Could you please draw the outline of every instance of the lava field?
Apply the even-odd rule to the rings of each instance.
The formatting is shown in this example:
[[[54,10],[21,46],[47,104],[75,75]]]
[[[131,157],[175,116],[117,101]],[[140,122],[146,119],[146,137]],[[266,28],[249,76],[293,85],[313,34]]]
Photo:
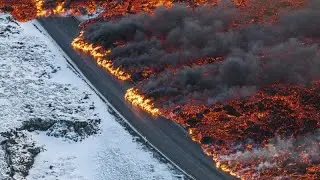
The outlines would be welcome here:
[[[163,0],[138,0],[118,1],[114,0],[78,1],[27,0],[23,3],[15,3],[11,1],[0,1],[0,10],[10,12],[15,18],[21,21],[52,15],[78,15],[96,11],[97,7],[105,10],[98,16],[81,24],[82,31],[72,42],[73,49],[90,54],[98,64],[120,80],[132,82],[133,86],[124,95],[127,101],[139,107],[154,116],[162,116],[183,125],[188,131],[192,139],[200,144],[207,155],[212,157],[218,167],[236,177],[243,179],[320,179],[320,56],[319,52],[320,24],[320,2],[316,0]]]

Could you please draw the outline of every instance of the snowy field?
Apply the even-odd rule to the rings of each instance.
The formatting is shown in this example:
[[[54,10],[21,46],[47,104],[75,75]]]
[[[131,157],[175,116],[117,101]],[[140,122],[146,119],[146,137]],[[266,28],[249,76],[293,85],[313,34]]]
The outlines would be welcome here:
[[[181,173],[167,163],[159,160],[159,156],[148,148],[136,137],[131,135],[119,122],[119,118],[115,117],[112,111],[94,92],[79,75],[68,64],[62,54],[50,39],[36,29],[33,22],[18,24],[8,15],[0,14],[0,130],[1,134],[0,139],[1,144],[0,157],[0,179],[57,180],[136,180],[181,179]]]

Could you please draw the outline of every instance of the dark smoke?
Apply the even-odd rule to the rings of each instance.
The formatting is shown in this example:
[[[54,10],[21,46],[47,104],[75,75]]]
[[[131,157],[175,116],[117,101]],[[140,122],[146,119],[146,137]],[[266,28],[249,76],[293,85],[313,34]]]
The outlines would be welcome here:
[[[320,79],[320,62],[316,45],[306,47],[294,39],[288,40],[290,41],[279,44],[264,51],[268,56],[261,58],[253,52],[245,52],[239,49],[232,51],[221,64],[205,65],[191,68],[187,67],[180,69],[174,74],[170,71],[164,72],[160,75],[153,77],[141,86],[143,92],[152,97],[172,96],[181,95],[179,98],[191,98],[186,95],[194,95],[194,93],[201,93],[201,98],[214,97],[220,100],[226,99],[234,93],[238,93],[242,91],[243,96],[251,95],[245,89],[251,92],[258,87],[278,82],[291,84],[300,83],[308,83],[315,79]],[[202,101],[204,99],[198,99]]]
[[[152,99],[156,107],[163,111],[164,116],[190,128],[194,130],[195,138],[199,138],[201,143],[208,145],[208,152],[213,152],[226,164],[239,168],[239,172],[255,172],[257,176],[252,177],[250,173],[250,178],[259,179],[267,175],[268,171],[280,175],[273,178],[286,179],[291,177],[282,177],[283,174],[298,175],[310,175],[306,168],[319,163],[319,132],[318,119],[313,111],[319,110],[318,95],[312,84],[313,80],[320,80],[320,59],[319,55],[320,21],[320,2],[313,1],[310,6],[280,16],[278,21],[271,24],[262,23],[248,24],[242,22],[250,22],[245,17],[239,16],[239,12],[235,8],[207,7],[200,7],[193,10],[179,4],[170,9],[160,8],[156,10],[154,15],[140,14],[126,17],[116,21],[101,22],[87,26],[85,30],[85,39],[93,43],[103,45],[106,49],[113,48],[110,56],[114,66],[122,68],[132,74],[151,69],[154,73],[135,85],[142,94]],[[198,60],[216,57],[223,57],[217,61],[210,63],[204,63]],[[225,102],[225,100],[242,97],[242,101]],[[296,95],[293,100],[286,99],[292,94]],[[310,160],[309,164],[301,160],[306,157]],[[258,95],[247,97],[254,94],[257,90],[261,90]],[[301,84],[308,88],[299,91]],[[241,22],[239,26],[234,26],[233,22]],[[121,42],[122,46],[117,46],[114,42]]]
[[[93,43],[100,44],[107,48],[113,48],[110,56],[114,65],[132,73],[140,72],[150,68],[155,72],[164,71],[160,74],[153,75],[139,87],[146,95],[154,98],[169,96],[173,102],[182,102],[191,97],[202,101],[208,99],[212,102],[229,98],[237,94],[241,96],[247,96],[260,86],[276,83],[308,83],[314,80],[320,79],[320,61],[318,51],[318,43],[314,42],[303,43],[307,40],[320,38],[320,3],[314,1],[311,5],[301,10],[294,11],[281,16],[278,22],[273,24],[252,24],[244,26],[232,27],[232,21],[245,22],[244,17],[239,16],[236,9],[223,7],[199,7],[193,10],[182,5],[177,5],[170,9],[158,8],[154,15],[144,14],[132,15],[116,21],[107,21],[89,25],[85,31],[85,39]],[[220,57],[224,57],[223,63],[207,64],[189,67],[194,61],[207,57]],[[124,46],[115,46],[114,42],[126,42]]]
[[[185,6],[179,5],[169,10],[165,8],[158,8],[153,16],[146,14],[141,14],[127,17],[115,22],[102,22],[90,25],[85,31],[85,39],[91,42],[103,45],[106,48],[112,48],[114,42],[120,41],[128,42],[127,46],[119,47],[115,47],[110,55],[113,60],[115,66],[120,66],[130,70],[138,71],[142,71],[148,66],[155,68],[164,68],[168,66],[175,66],[188,63],[198,58],[209,56],[216,56],[226,54],[233,45],[232,37],[225,38],[223,33],[230,27],[232,16],[236,10],[234,9],[225,10],[221,8],[209,8],[201,7],[193,11]]]
[[[199,139],[202,144],[208,144],[208,152],[215,152],[227,165],[239,167],[240,174],[246,171],[251,172],[265,173],[269,171],[274,171],[272,175],[280,174],[279,179],[283,174],[310,175],[306,168],[318,163],[319,137],[318,117],[314,114],[319,110],[318,91],[314,89],[312,82],[320,79],[320,59],[319,55],[320,21],[320,3],[315,1],[312,5],[280,16],[278,21],[271,24],[261,22],[246,24],[246,17],[240,16],[238,10],[233,8],[211,7],[200,7],[193,10],[179,4],[170,9],[158,8],[153,15],[144,14],[132,15],[115,21],[101,22],[87,26],[84,36],[87,41],[112,49],[110,56],[114,66],[119,67],[133,74],[150,70],[154,71],[150,76],[137,83],[136,87],[144,95],[153,100],[155,106],[162,111],[164,116],[194,130],[194,137]],[[203,62],[208,58],[219,58],[214,62]],[[308,165],[300,159],[307,157],[311,161]],[[229,102],[224,101],[239,97],[244,99]],[[241,22],[237,27],[232,22]],[[300,88],[302,83],[307,88]],[[279,168],[279,170],[270,170],[273,168]],[[289,151],[290,157],[285,156]],[[292,94],[295,98],[289,99]],[[258,89],[260,94],[255,94]],[[281,162],[282,156],[285,160]]]

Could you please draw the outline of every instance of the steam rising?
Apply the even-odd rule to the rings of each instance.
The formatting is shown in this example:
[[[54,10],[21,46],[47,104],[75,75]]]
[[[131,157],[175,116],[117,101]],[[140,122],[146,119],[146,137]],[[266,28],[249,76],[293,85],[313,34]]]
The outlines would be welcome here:
[[[147,14],[142,14],[126,17],[116,21],[99,22],[91,25],[85,30],[85,39],[90,42],[102,45],[106,48],[113,48],[110,56],[114,66],[123,68],[129,72],[142,72],[147,69],[151,69],[156,72],[163,72],[142,85],[141,89],[147,96],[154,97],[160,96],[188,95],[196,93],[205,93],[204,97],[222,100],[232,96],[232,89],[247,88],[248,92],[243,91],[244,96],[251,94],[252,89],[277,82],[286,83],[307,83],[312,80],[320,78],[320,63],[318,51],[318,44],[314,43],[306,44],[300,43],[307,38],[319,38],[320,20],[319,3],[314,3],[310,7],[281,16],[278,24],[254,24],[232,28],[232,21],[245,21],[244,17],[237,16],[237,10],[231,7],[200,7],[193,10],[182,5],[177,5],[170,9],[164,8],[158,8],[153,15]],[[205,64],[194,67],[179,67],[190,64],[197,60],[210,57],[225,57],[224,62],[217,64]],[[114,42],[127,42],[124,46],[114,46]]]
[[[313,98],[311,92],[318,92],[312,82],[320,79],[320,59],[319,55],[320,21],[320,2],[310,0],[308,5],[301,9],[281,14],[276,22],[268,23],[261,22],[255,23],[251,22],[250,16],[241,16],[239,10],[229,5],[212,7],[202,6],[192,9],[182,4],[175,5],[171,8],[157,8],[153,15],[142,13],[135,15],[130,15],[114,21],[101,21],[87,26],[84,30],[84,39],[93,44],[100,45],[112,51],[107,58],[112,60],[112,65],[132,74],[133,81],[140,81],[135,85],[143,95],[152,100],[157,108],[164,109],[166,117],[173,118],[180,123],[186,124],[197,135],[194,139],[208,145],[216,155],[215,159],[226,167],[231,167],[244,177],[271,177],[276,174],[281,180],[283,172],[292,173],[297,173],[302,176],[308,173],[308,177],[315,177],[318,166],[313,166],[319,162],[319,122],[318,115],[313,116],[314,111],[320,111],[320,107],[316,102],[319,97],[316,93]],[[244,99],[249,96],[251,102],[239,101],[232,104],[228,100],[238,98]],[[255,96],[256,92],[266,87],[272,87]],[[262,113],[253,115],[256,105]],[[307,115],[299,115],[299,110],[303,110]],[[214,124],[221,129],[213,128]],[[277,90],[271,90],[279,85]],[[297,92],[295,97],[290,95]],[[230,104],[224,106],[225,101]],[[272,169],[273,173],[268,174]],[[210,114],[205,116],[205,112]]]
[[[243,173],[247,172],[245,166],[249,167],[254,160],[260,160],[261,163],[254,167],[259,173],[255,174],[252,178],[259,178],[261,173],[268,170],[272,169],[283,168],[289,171],[301,173],[305,173],[307,165],[309,162],[304,159],[312,160],[315,164],[320,161],[320,154],[319,156],[320,146],[314,142],[319,142],[320,133],[319,129],[313,133],[302,136],[295,138],[285,139],[278,136],[270,140],[268,144],[264,147],[254,149],[250,151],[238,151],[233,154],[219,156],[219,158],[222,162],[227,161],[234,163],[240,162],[243,163]],[[280,175],[281,176],[273,177],[274,179],[291,178]],[[285,160],[283,163],[283,158]]]
[[[316,0],[146,0],[92,0],[88,1],[78,0],[50,0],[30,1],[22,4],[17,1],[0,2],[0,10],[10,11],[13,16],[21,21],[27,21],[34,18],[52,15],[69,14],[78,15],[96,10],[98,4],[105,9],[99,16],[81,25],[82,32],[71,44],[76,49],[91,54],[99,64],[120,80],[133,80],[135,86],[127,90],[125,99],[153,115],[161,115],[186,127],[192,139],[200,143],[207,154],[213,157],[218,167],[244,179],[287,179],[291,178],[304,179],[319,179],[320,163],[320,113],[320,59],[319,55],[320,25],[320,1]],[[185,4],[172,4],[185,1]]]

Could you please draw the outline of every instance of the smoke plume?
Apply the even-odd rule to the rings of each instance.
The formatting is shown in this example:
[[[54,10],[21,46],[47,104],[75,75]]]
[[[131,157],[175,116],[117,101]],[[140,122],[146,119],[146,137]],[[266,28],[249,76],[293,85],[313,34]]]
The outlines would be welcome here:
[[[319,109],[319,84],[314,82],[320,80],[319,34],[320,24],[320,3],[316,1],[309,1],[305,6],[279,15],[274,22],[252,21],[252,17],[239,9],[229,5],[212,7],[206,6],[191,8],[182,3],[169,8],[157,8],[153,14],[141,13],[110,21],[102,21],[88,25],[84,30],[84,38],[87,42],[102,46],[106,49],[111,49],[111,53],[106,58],[111,60],[113,66],[129,73],[133,81],[137,81],[136,87],[143,96],[138,98],[146,98],[152,102],[146,109],[157,108],[165,117],[173,120],[187,127],[193,139],[201,143],[207,153],[212,154],[221,168],[245,178],[287,178],[295,175],[301,178],[316,178],[319,158],[317,152],[319,148]]]
[[[123,18],[118,21],[99,22],[91,25],[85,30],[85,39],[90,42],[103,45],[106,49],[113,48],[110,57],[115,67],[120,67],[131,73],[138,73],[150,69],[157,73],[144,83],[141,88],[143,93],[150,97],[194,94],[195,92],[208,94],[208,90],[212,92],[210,96],[222,97],[230,96],[222,93],[231,92],[235,89],[248,87],[249,90],[258,87],[274,83],[308,83],[313,80],[320,78],[320,63],[317,43],[312,42],[308,44],[304,43],[308,38],[319,39],[320,18],[319,3],[313,3],[312,6],[280,16],[278,23],[270,24],[253,24],[237,27],[232,27],[234,21],[246,21],[236,16],[239,11],[231,7],[199,7],[193,10],[182,5],[177,5],[170,9],[164,8],[158,8],[153,15],[147,14],[139,14]],[[221,57],[225,59],[220,63],[193,65],[200,59],[211,58]],[[115,46],[114,42],[125,42],[124,46]],[[246,95],[251,93],[243,93]]]

